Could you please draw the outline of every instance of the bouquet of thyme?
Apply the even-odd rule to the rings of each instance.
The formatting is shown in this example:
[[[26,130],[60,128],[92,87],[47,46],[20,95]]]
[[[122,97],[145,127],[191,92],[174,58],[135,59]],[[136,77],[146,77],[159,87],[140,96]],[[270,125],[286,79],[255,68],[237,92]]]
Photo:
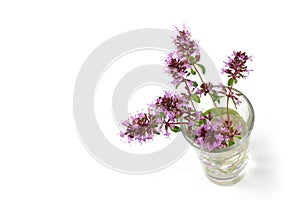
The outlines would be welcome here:
[[[187,27],[185,26],[181,29],[176,28],[177,35],[173,41],[175,48],[174,52],[169,53],[165,60],[166,71],[172,78],[172,83],[177,88],[182,85],[186,91],[179,94],[166,91],[164,95],[159,97],[148,105],[147,112],[142,112],[131,116],[126,120],[121,123],[126,129],[118,134],[128,142],[137,141],[141,143],[151,140],[157,135],[163,135],[167,137],[173,133],[180,132],[183,125],[185,127],[194,142],[209,151],[228,147],[235,144],[236,140],[242,139],[242,130],[244,125],[243,121],[237,122],[233,120],[231,114],[234,111],[228,107],[231,100],[236,108],[242,103],[239,99],[240,94],[233,89],[233,85],[237,83],[239,79],[248,77],[250,71],[246,65],[247,60],[252,60],[252,56],[248,56],[245,52],[235,51],[229,57],[221,71],[221,74],[226,75],[228,79],[226,86],[222,84],[216,87],[212,83],[204,81],[204,75],[207,69],[200,62],[201,57],[198,42],[191,38],[191,34]],[[197,109],[197,104],[201,104],[201,99],[205,97],[210,98],[215,108],[205,111]],[[221,99],[225,99],[226,107],[222,108],[217,106]],[[199,81],[194,81],[195,78],[190,78],[195,75]]]

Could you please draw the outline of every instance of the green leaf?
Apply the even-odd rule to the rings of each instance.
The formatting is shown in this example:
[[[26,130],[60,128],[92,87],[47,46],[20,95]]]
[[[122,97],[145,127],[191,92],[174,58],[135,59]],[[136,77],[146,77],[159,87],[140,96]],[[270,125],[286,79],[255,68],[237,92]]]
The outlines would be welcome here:
[[[195,60],[193,56],[189,56],[189,60],[193,66],[195,64]]]
[[[229,141],[229,146],[231,146],[235,144],[234,141],[230,140]]]
[[[202,114],[204,115],[208,115],[209,111],[210,112],[214,115],[212,116],[226,115],[226,111],[227,111],[226,107],[219,107],[217,108],[212,108],[208,110],[207,110]],[[239,113],[238,112],[234,110],[229,108],[228,110],[230,115],[239,116]]]
[[[232,85],[234,80],[231,78],[229,79],[227,85],[228,83],[228,87]]]
[[[219,96],[214,100],[217,101],[220,105],[220,99],[224,97],[225,96]]]
[[[164,117],[164,112],[161,112],[159,116],[160,118]]]
[[[201,64],[197,64],[201,69],[203,74],[205,74],[206,70],[206,68]]]
[[[192,69],[194,68],[191,68],[190,72],[192,75],[196,75],[196,72]]]
[[[235,84],[238,84],[236,83],[238,82],[236,78],[234,81]]]
[[[197,120],[196,122],[195,120],[195,124],[198,126],[202,126],[200,125],[205,124],[206,121],[204,120]]]
[[[176,126],[175,125],[173,129],[170,129],[174,132],[178,132],[181,131],[180,127]]]
[[[216,101],[217,95],[213,93],[211,95],[213,99],[213,101]]]
[[[200,97],[196,94],[192,94],[192,96],[191,96],[193,101],[198,102],[196,103],[200,103]]]
[[[193,86],[196,87],[198,86],[198,83],[197,82],[193,82]]]
[[[232,99],[233,103],[235,107],[235,109],[237,109],[237,105],[234,99]]]
[[[211,94],[213,98],[216,98],[218,96],[216,92],[214,90],[212,94]]]
[[[181,82],[175,86],[175,89],[179,89],[178,88],[181,84]]]
[[[225,96],[218,96],[216,92],[217,91],[213,91],[213,93],[211,95],[215,103],[217,101],[220,105],[220,99],[224,97]]]
[[[238,135],[234,136],[234,137],[240,140],[241,138],[242,140],[242,137]]]

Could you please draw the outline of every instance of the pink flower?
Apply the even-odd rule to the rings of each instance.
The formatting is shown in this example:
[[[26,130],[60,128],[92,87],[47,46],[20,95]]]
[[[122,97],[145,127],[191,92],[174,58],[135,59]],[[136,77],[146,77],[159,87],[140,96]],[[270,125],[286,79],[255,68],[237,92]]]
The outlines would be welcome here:
[[[169,135],[171,134],[167,131],[169,130],[167,130],[164,135],[167,137],[171,136]]]
[[[195,123],[192,119],[189,123],[189,126],[194,126],[195,124]]]
[[[119,136],[123,138],[125,135],[125,133],[121,131],[119,135],[121,135]]]
[[[137,124],[135,124],[131,127],[134,129],[138,129],[139,127],[139,125]]]

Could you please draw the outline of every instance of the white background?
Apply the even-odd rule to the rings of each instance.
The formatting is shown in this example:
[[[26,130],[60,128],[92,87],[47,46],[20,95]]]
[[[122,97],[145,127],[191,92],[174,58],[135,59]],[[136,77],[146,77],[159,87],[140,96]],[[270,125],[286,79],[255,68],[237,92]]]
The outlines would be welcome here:
[[[282,198],[291,199],[293,195],[299,196],[296,190],[299,177],[299,170],[297,166],[299,146],[298,105],[299,55],[300,38],[299,21],[300,16],[297,1],[191,1],[187,0],[181,1],[80,1],[12,1],[0,2],[0,199],[161,199],[165,198],[176,199],[267,199]],[[187,22],[195,38],[199,39],[202,46],[221,69],[223,59],[233,50],[244,50],[252,54],[255,58],[251,66],[255,71],[248,80],[239,84],[239,89],[245,92],[252,102],[256,112],[256,122],[251,141],[251,168],[247,176],[237,185],[226,187],[214,185],[206,179],[192,149],[175,164],[164,170],[153,174],[143,175],[129,175],[116,172],[101,165],[89,155],[82,145],[76,132],[72,114],[72,95],[76,78],[82,64],[88,55],[101,43],[117,34],[134,29],[151,27],[155,28],[172,29],[172,25],[178,25]]]

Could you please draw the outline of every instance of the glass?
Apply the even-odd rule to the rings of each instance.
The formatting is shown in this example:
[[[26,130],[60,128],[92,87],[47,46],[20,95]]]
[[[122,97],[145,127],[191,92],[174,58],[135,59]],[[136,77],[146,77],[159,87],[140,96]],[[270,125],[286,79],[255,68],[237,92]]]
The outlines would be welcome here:
[[[255,117],[253,108],[250,102],[247,97],[238,90],[234,89],[234,91],[241,94],[239,97],[241,103],[236,109],[233,103],[229,103],[229,108],[236,111],[238,114],[237,120],[243,121],[244,126],[241,132],[242,138],[233,145],[222,149],[218,149],[211,151],[202,148],[201,146],[194,142],[190,135],[185,126],[182,126],[182,131],[184,136],[189,143],[193,146],[196,153],[201,162],[207,177],[215,183],[222,185],[228,185],[233,184],[237,182],[243,177],[248,160],[248,147],[250,135],[253,128],[254,122]],[[225,98],[216,106],[219,108],[226,107],[226,99]],[[210,104],[211,108],[213,106],[211,102]],[[214,87],[214,91],[215,89],[218,87]]]

